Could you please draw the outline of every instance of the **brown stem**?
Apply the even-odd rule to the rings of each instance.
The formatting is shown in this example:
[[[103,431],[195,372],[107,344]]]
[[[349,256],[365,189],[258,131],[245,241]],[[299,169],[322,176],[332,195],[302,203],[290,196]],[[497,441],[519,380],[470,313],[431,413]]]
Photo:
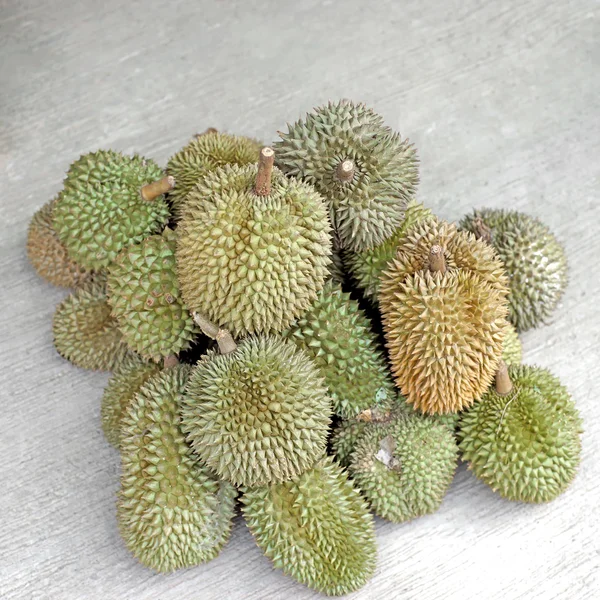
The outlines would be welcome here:
[[[159,180],[143,186],[140,191],[142,199],[149,202],[154,200],[169,191],[175,187],[175,178],[172,176],[167,176]]]
[[[165,357],[164,358],[163,363],[163,367],[164,369],[171,368],[179,364],[179,361],[176,355],[170,355]]]
[[[217,341],[221,354],[226,354],[236,350],[237,346],[230,332],[225,329],[221,329],[204,315],[193,311],[192,316],[195,322],[200,328],[205,335]]]
[[[258,170],[255,183],[255,194],[259,196],[268,196],[271,192],[271,179],[275,154],[273,149],[269,147],[265,147],[260,150],[258,165]]]
[[[353,160],[344,160],[343,162],[339,163],[336,169],[335,173],[336,177],[339,181],[343,183],[347,183],[353,179],[355,172],[355,166]]]
[[[215,338],[219,347],[221,354],[227,354],[232,352],[236,350],[237,346],[231,334],[228,330],[223,329],[219,329],[219,330]]]
[[[510,393],[513,389],[513,385],[508,372],[508,368],[505,362],[501,359],[495,378],[495,384],[496,392],[500,395],[506,395]]]
[[[217,129],[213,127],[208,127],[204,132],[195,134],[195,137],[200,137],[204,135],[218,133],[218,131]]]
[[[429,270],[432,272],[439,272],[443,274],[446,272],[446,264],[443,249],[439,244],[436,244],[431,247],[429,258]]]
[[[491,244],[492,240],[492,233],[491,229],[484,221],[479,215],[473,221],[473,228],[475,236],[480,239],[489,244]]]

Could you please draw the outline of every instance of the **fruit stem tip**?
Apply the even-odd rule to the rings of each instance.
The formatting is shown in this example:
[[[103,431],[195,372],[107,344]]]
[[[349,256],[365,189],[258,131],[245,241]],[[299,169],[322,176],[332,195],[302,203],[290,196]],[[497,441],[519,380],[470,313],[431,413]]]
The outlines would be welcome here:
[[[441,245],[437,244],[431,247],[429,258],[429,270],[432,272],[439,272],[443,274],[446,272],[446,264],[443,249]]]
[[[175,187],[175,178],[172,176],[167,176],[159,180],[142,186],[140,192],[141,196],[144,201],[150,202],[169,191]]]
[[[271,180],[275,154],[274,150],[269,147],[263,147],[260,152],[258,164],[258,170],[255,183],[255,194],[259,196],[268,196],[271,192]]]
[[[501,359],[496,375],[495,380],[495,384],[496,392],[500,395],[506,395],[510,393],[513,389],[513,385],[508,372],[508,368],[505,362]]]
[[[355,166],[353,161],[348,159],[341,162],[338,165],[335,173],[338,180],[342,183],[347,183],[353,179],[355,172]]]

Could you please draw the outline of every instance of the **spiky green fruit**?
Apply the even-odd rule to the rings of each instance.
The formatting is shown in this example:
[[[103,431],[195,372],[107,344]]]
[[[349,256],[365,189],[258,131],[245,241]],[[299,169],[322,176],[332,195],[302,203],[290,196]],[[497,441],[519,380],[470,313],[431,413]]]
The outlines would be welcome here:
[[[387,346],[396,382],[409,402],[421,411],[434,414],[457,412],[470,405],[484,393],[491,383],[500,360],[506,327],[508,281],[501,262],[491,247],[471,234],[457,231],[454,225],[430,219],[410,229],[399,246],[395,257],[382,276],[379,305],[382,313]]]
[[[402,522],[434,512],[438,509],[452,481],[457,463],[458,449],[453,435],[447,426],[432,419],[415,415],[397,419],[388,426],[366,428],[357,443],[351,458],[350,470],[355,482],[366,498],[377,515],[394,522]]]
[[[150,236],[138,244],[134,244],[123,250],[110,267],[107,283],[108,300],[112,308],[112,312],[126,341],[131,348],[144,357],[157,361],[164,357],[177,354],[181,351],[188,348],[198,331],[188,310],[181,298],[176,270],[175,249],[176,245],[175,233],[168,228],[163,235]]]
[[[185,393],[182,410],[183,427],[195,452],[221,477],[237,485],[263,485],[273,481],[281,481],[295,477],[311,466],[324,453],[331,412],[331,403],[317,368],[307,356],[290,342],[274,337],[248,337],[243,340],[234,352],[223,355],[209,353],[195,367]]]
[[[507,328],[503,344],[502,359],[509,366],[521,364],[522,358],[522,345],[516,329],[511,325]]]
[[[376,544],[373,520],[364,501],[341,467],[328,456],[294,480],[246,490],[241,499],[244,517],[258,545],[275,566],[301,583],[328,595],[344,595],[362,587],[373,575],[376,563]]]
[[[206,562],[217,555],[229,537],[234,510],[236,491],[229,483],[217,480],[196,458],[187,444],[180,426],[179,403],[190,369],[187,365],[178,365],[154,375],[144,384],[129,405],[123,417],[121,443],[122,471],[117,513],[120,532],[129,550],[144,565],[159,572],[168,572]]]
[[[277,169],[273,170],[270,195],[258,196],[254,190],[257,173],[257,165],[242,167],[228,165],[206,175],[187,197],[178,231],[177,259],[179,280],[183,297],[190,310],[199,312],[237,336],[249,333],[273,333],[282,331],[307,309],[316,298],[327,277],[331,251],[330,227],[322,198],[309,185],[286,177]]]
[[[396,394],[383,354],[379,351],[376,336],[372,331],[370,322],[349,294],[343,293],[339,285],[328,282],[320,293],[316,301],[306,313],[283,335],[305,351],[314,360],[326,382],[333,401],[334,412],[344,418],[349,418],[370,407],[384,404],[390,398],[394,398]]]
[[[510,294],[509,319],[518,331],[524,331],[546,322],[555,309],[563,294],[568,281],[568,266],[564,248],[546,225],[536,218],[521,212],[490,209],[480,209],[464,217],[460,223],[461,228],[472,232],[490,243],[495,249],[504,264],[510,280]]]
[[[120,449],[121,431],[121,425],[123,417],[128,406],[132,401],[135,395],[149,378],[160,371],[161,366],[147,361],[134,354],[130,354],[124,358],[115,370],[104,391],[101,406],[101,421],[104,434],[107,440],[116,448]]]
[[[227,164],[234,164],[242,166],[255,162],[261,147],[258,141],[250,138],[212,131],[197,136],[189,143],[169,159],[167,166],[167,174],[173,176],[178,184],[169,194],[169,199],[176,214],[180,214],[181,207],[186,197],[203,175]]]
[[[513,387],[507,394],[499,394],[493,386],[477,404],[463,414],[459,426],[459,445],[463,460],[468,462],[475,475],[504,497],[511,500],[534,503],[549,502],[565,491],[575,476],[580,462],[581,448],[580,438],[582,423],[578,412],[566,388],[547,369],[521,365],[509,367],[508,371]]]
[[[57,307],[53,321],[53,330],[54,344],[59,354],[78,367],[94,370],[110,371],[122,361],[128,352],[128,348],[118,328],[116,320],[111,316],[111,309],[107,301],[104,281],[92,281],[85,284],[68,297]]]
[[[389,238],[402,223],[407,202],[414,194],[418,181],[418,162],[414,147],[384,124],[382,117],[364,105],[343,100],[316,109],[305,118],[288,127],[288,132],[281,135],[282,140],[274,144],[277,154],[276,162],[284,172],[314,185],[329,203],[332,224],[339,236],[342,248],[360,251],[379,245]]]
[[[407,231],[413,227],[433,217],[432,212],[414,199],[409,202],[406,211],[404,220],[391,237],[381,244],[370,249],[359,252],[346,251],[343,255],[343,262],[350,275],[362,291],[365,297],[375,304],[377,303],[381,276],[388,264],[394,257],[398,246],[403,239]]]
[[[364,432],[365,428],[369,427],[369,423],[355,419],[342,420],[334,429],[330,441],[333,453],[340,465],[346,468],[350,465],[351,456],[358,441]]]
[[[165,173],[152,161],[148,161],[138,156],[128,157],[109,151],[100,151],[82,157],[71,166],[65,181],[65,187],[53,211],[53,225],[60,240],[66,248],[71,258],[87,269],[100,269],[111,263],[122,249],[130,244],[139,242],[147,236],[162,229],[168,220],[169,212],[162,194],[151,200],[143,200],[140,190],[145,185],[162,178]]]

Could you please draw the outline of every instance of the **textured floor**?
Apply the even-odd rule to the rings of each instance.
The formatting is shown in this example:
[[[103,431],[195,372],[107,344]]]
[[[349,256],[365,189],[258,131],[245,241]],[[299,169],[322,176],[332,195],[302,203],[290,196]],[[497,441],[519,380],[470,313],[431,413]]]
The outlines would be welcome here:
[[[66,292],[48,286],[29,269],[24,250],[27,224],[33,211],[59,191],[66,167],[81,153],[102,147],[143,153],[163,162],[196,132],[211,126],[272,141],[280,129],[316,104],[343,97],[365,100],[416,143],[423,163],[419,198],[443,217],[454,220],[475,206],[510,207],[540,215],[566,244],[571,266],[571,284],[552,324],[524,336],[525,361],[550,367],[570,389],[584,418],[583,463],[578,478],[564,496],[548,506],[524,506],[503,501],[461,468],[438,514],[401,526],[377,521],[380,561],[375,577],[355,598],[400,599],[575,599],[600,597],[600,321],[598,305],[600,130],[600,30],[597,1],[437,0],[433,2],[184,2],[4,1],[0,2],[0,282],[0,464],[0,595],[1,599],[268,599],[311,598],[315,594],[270,568],[239,519],[223,554],[208,565],[164,577],[142,568],[126,553],[115,526],[114,499],[118,475],[118,456],[103,439],[99,425],[99,402],[107,376],[79,371],[57,356],[50,341],[53,309]]]

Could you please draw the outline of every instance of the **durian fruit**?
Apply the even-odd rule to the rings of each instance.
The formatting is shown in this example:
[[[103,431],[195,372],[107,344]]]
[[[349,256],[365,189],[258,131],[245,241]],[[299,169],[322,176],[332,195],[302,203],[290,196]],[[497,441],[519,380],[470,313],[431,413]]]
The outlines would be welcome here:
[[[128,348],[118,327],[117,322],[111,315],[111,309],[107,301],[104,279],[87,282],[57,306],[53,321],[53,330],[54,344],[59,354],[77,366],[85,369],[109,371],[119,364],[128,353]]]
[[[547,321],[555,309],[563,294],[568,280],[568,266],[564,248],[546,225],[536,218],[521,212],[492,209],[480,209],[464,217],[460,223],[460,228],[472,232],[492,245],[503,262],[510,280],[509,319],[519,332],[538,326]]]
[[[305,351],[314,360],[326,382],[333,401],[334,412],[344,418],[349,418],[370,407],[379,405],[397,396],[383,354],[379,351],[376,336],[372,331],[370,322],[350,295],[342,291],[339,285],[328,282],[308,311],[288,330],[282,334]]]
[[[177,261],[179,280],[184,301],[191,310],[202,314],[237,337],[250,333],[276,333],[285,329],[311,305],[327,278],[331,251],[330,227],[322,198],[309,185],[286,177],[277,169],[273,170],[273,150],[266,148],[261,151],[259,167],[228,165],[206,175],[187,197],[178,230]]]
[[[343,100],[316,109],[305,118],[288,127],[288,133],[280,133],[282,140],[274,144],[277,154],[277,165],[287,174],[301,179],[313,185],[329,203],[331,219],[344,249],[360,251],[379,245],[392,236],[403,220],[407,203],[414,194],[418,181],[418,162],[414,147],[384,124],[382,117],[364,105]]]
[[[91,273],[69,258],[66,249],[59,239],[54,229],[52,219],[53,208],[58,200],[58,197],[41,207],[33,216],[28,229],[27,244],[27,254],[30,262],[38,274],[53,285],[64,287],[77,287],[91,278]]]
[[[516,330],[511,324],[506,331],[506,332],[503,344],[502,359],[508,366],[517,365],[521,363],[522,359],[522,345]]]
[[[447,426],[430,418],[415,415],[399,418],[386,427],[367,427],[360,437],[351,456],[350,471],[355,482],[377,515],[394,522],[402,522],[434,512],[438,509],[452,481],[457,464],[458,448],[453,434]]]
[[[107,285],[109,302],[112,307],[112,314],[117,319],[120,330],[129,346],[143,357],[157,361],[164,357],[176,354],[189,347],[198,330],[181,298],[176,270],[175,249],[176,245],[175,232],[168,227],[163,234],[150,236],[138,244],[134,244],[123,250],[110,267]]]
[[[206,467],[199,463],[186,442],[180,426],[179,401],[190,370],[188,365],[178,365],[164,370],[148,379],[136,394],[126,410],[122,423],[121,450],[122,464],[121,487],[118,498],[117,513],[119,529],[127,547],[142,564],[158,572],[169,572],[209,561],[217,555],[228,539],[234,514],[236,491],[229,483],[217,480]]]
[[[457,232],[455,225],[433,219],[411,228],[399,246],[395,257],[382,276],[379,305],[382,313],[387,346],[396,383],[411,404],[420,411],[432,414],[458,412],[479,399],[491,383],[501,357],[506,327],[508,282],[501,263],[490,246],[466,232]]]
[[[524,365],[508,367],[501,365],[496,378],[496,385],[485,394],[482,400],[462,415],[459,426],[459,446],[463,460],[468,461],[470,469],[496,492],[510,500],[533,503],[549,502],[564,492],[575,477],[580,461],[582,423],[578,412],[568,392],[558,379],[545,369]]]
[[[291,343],[279,337],[246,337],[235,350],[226,354],[207,353],[193,371],[183,399],[182,414],[183,427],[194,450],[206,464],[223,478],[237,485],[263,485],[273,481],[282,481],[295,477],[311,466],[324,453],[331,413],[331,403],[317,368],[305,354]]]
[[[414,199],[407,204],[404,221],[396,230],[393,235],[381,244],[370,249],[359,252],[348,251],[343,254],[343,262],[353,280],[363,293],[372,303],[376,304],[378,300],[380,277],[390,261],[394,258],[397,247],[404,238],[406,232],[414,226],[434,217],[432,212]]]
[[[147,361],[134,354],[130,354],[124,358],[115,370],[104,391],[101,406],[101,421],[104,434],[109,443],[118,449],[120,448],[121,432],[121,425],[123,417],[128,406],[132,401],[134,396],[149,378],[160,371],[161,365]]]
[[[99,269],[109,265],[123,248],[130,244],[139,242],[147,236],[162,229],[169,218],[169,211],[163,195],[175,185],[173,177],[164,177],[164,172],[152,161],[148,161],[138,156],[127,157],[111,151],[100,151],[82,157],[71,166],[64,183],[64,188],[53,211],[53,226],[72,259],[87,269]]]
[[[177,183],[176,187],[170,192],[168,197],[176,214],[180,214],[180,209],[185,198],[203,175],[227,164],[234,164],[241,166],[256,162],[256,158],[261,148],[259,142],[250,138],[223,133],[211,129],[203,134],[197,136],[188,144],[169,159],[166,170],[168,175],[173,176]]]
[[[332,235],[332,245],[331,262],[328,269],[329,275],[328,279],[337,284],[343,285],[345,280],[344,267],[338,240],[336,235]]]
[[[376,564],[376,545],[373,519],[364,500],[348,479],[344,470],[329,457],[325,458],[294,480],[246,490],[241,499],[244,517],[257,543],[275,567],[307,586],[327,595],[344,595],[362,587],[373,575]]]
[[[356,444],[364,432],[369,425],[368,423],[357,419],[346,419],[337,424],[333,431],[330,442],[332,451],[338,463],[343,467],[347,468],[350,464],[351,456],[355,448]]]

